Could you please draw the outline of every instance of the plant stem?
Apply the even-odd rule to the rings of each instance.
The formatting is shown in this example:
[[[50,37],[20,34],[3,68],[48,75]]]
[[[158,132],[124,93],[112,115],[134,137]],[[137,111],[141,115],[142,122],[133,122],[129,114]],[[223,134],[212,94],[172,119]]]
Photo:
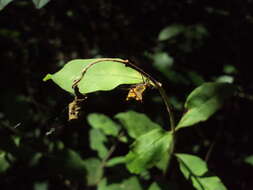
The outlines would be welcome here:
[[[100,62],[107,61],[111,61],[125,64],[125,65],[130,67],[136,70],[141,74],[151,81],[158,90],[162,98],[169,116],[171,133],[172,133],[172,143],[169,150],[168,154],[172,155],[173,151],[174,153],[175,141],[175,126],[174,115],[170,106],[169,99],[161,83],[156,80],[150,75],[134,64],[128,60],[124,60],[115,58],[103,58],[99,59],[95,60],[97,61],[92,62],[89,64],[82,70],[81,75],[78,79],[74,81],[72,87],[75,91],[76,96],[79,92],[77,84],[78,86],[78,84],[82,79],[89,68],[96,64]],[[169,165],[170,159],[168,162],[168,166]]]
[[[150,75],[134,64],[128,60],[126,60],[115,58],[100,58],[93,62],[92,62],[89,64],[82,70],[81,75],[79,78],[74,81],[72,87],[75,91],[76,96],[80,96],[80,93],[78,89],[78,84],[83,78],[88,69],[94,65],[100,62],[107,61],[111,61],[125,64],[125,65],[130,67],[136,70],[151,81],[153,82],[154,86],[158,89],[161,96],[166,107],[167,111],[169,115],[170,121],[170,126],[173,136],[175,132],[175,127],[174,116],[169,103],[169,99],[161,83],[156,80]]]
[[[161,83],[156,80],[151,76],[145,72],[137,66],[129,61],[127,60],[128,61],[124,64],[128,65],[133,68],[139,72],[147,78],[154,83],[155,87],[158,89],[160,94],[162,98],[164,103],[165,103],[166,109],[169,115],[170,121],[170,127],[173,134],[174,134],[175,130],[174,114],[173,113],[169,103],[169,99]]]

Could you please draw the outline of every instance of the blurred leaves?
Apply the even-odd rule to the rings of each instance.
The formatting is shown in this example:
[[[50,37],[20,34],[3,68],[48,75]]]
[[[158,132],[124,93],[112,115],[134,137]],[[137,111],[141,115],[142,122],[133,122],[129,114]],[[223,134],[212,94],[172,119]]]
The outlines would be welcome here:
[[[226,190],[226,188],[218,177],[213,175],[208,171],[207,164],[200,158],[196,156],[188,154],[175,154],[177,158],[179,163],[180,169],[186,179],[191,181],[194,187],[198,190]]]
[[[33,2],[36,8],[39,9],[45,6],[50,0],[33,0]]]
[[[253,166],[253,155],[249,155],[251,156],[248,156],[244,159],[245,163],[249,164]]]
[[[119,114],[115,115],[115,118],[119,120],[123,127],[126,129],[129,136],[135,139],[144,134],[152,130],[157,128],[161,128],[159,125],[151,121],[146,115],[142,113],[138,113],[134,111],[126,111],[128,112],[117,113]]]
[[[159,32],[158,40],[161,41],[167,40],[172,38],[178,35],[183,32],[184,32],[185,28],[185,26],[180,24],[174,24],[172,25],[171,25],[161,30],[160,34]]]
[[[153,182],[150,186],[148,190],[161,190],[161,189],[157,183],[155,182]]]
[[[187,111],[183,116],[179,122],[176,128],[177,129],[184,127],[188,127],[202,121],[205,121],[219,109],[223,104],[225,100],[234,95],[236,88],[235,86],[227,83],[204,83],[204,84],[198,87],[190,93],[190,94],[187,98],[185,105],[185,107]]]
[[[6,153],[1,151],[0,149],[0,173],[2,173],[6,171],[10,166],[9,162],[6,160],[5,155]]]
[[[115,137],[117,136],[120,129],[120,126],[115,122],[107,116],[103,114],[97,113],[92,113],[87,116],[88,123],[94,128],[96,129],[100,129],[102,131],[107,135],[110,135]]]
[[[242,85],[242,91],[250,97],[252,93],[252,78],[248,62],[251,58],[252,24],[252,1],[231,1],[228,7],[224,2],[209,3],[194,1],[143,1],[132,4],[128,2],[118,3],[96,0],[89,2],[60,0],[62,1],[36,0],[0,0],[0,9],[7,5],[0,13],[1,78],[2,80],[0,108],[0,147],[1,151],[0,180],[1,189],[33,189],[37,190],[54,189],[87,189],[85,182],[88,170],[85,165],[85,159],[96,156],[95,166],[106,153],[105,149],[115,142],[121,139],[115,151],[104,165],[105,172],[103,179],[107,180],[105,187],[112,185],[116,189],[127,188],[121,184],[131,176],[124,166],[128,144],[145,134],[162,127],[155,127],[130,114],[128,119],[118,119],[119,123],[111,119],[96,115],[89,124],[92,128],[84,127],[83,121],[71,123],[66,122],[66,106],[70,96],[50,83],[42,84],[41,79],[46,73],[58,71],[67,61],[79,58],[118,57],[129,58],[163,84],[175,111],[176,119],[180,119],[184,97],[190,89],[201,84],[205,81],[231,82]],[[241,97],[233,99],[219,115],[215,115],[205,128],[199,128],[180,134],[177,143],[177,150],[190,151],[194,142],[199,154],[205,153],[207,146],[202,147],[202,140],[210,142],[217,132],[217,125],[222,131],[222,137],[211,156],[210,163],[213,170],[218,172],[231,189],[253,189],[248,174],[252,168],[236,160],[250,154],[247,145],[252,144],[252,131],[250,118],[252,101]],[[104,93],[95,93],[99,96],[89,98],[85,113],[100,112],[112,115],[130,108],[148,113],[153,121],[158,121],[162,124],[168,123],[162,107],[162,100],[154,93],[142,104],[133,104],[129,102],[121,104],[114,104],[115,96],[103,96]],[[164,184],[170,183],[169,176],[178,187],[173,189],[189,189],[188,183],[182,183],[180,174],[172,169],[164,177],[154,167],[145,178],[142,173],[136,177],[143,185],[142,189],[157,188],[156,183],[165,189]],[[164,153],[154,166],[161,169],[165,168],[168,154]],[[90,83],[94,87],[103,80],[98,77]],[[75,77],[79,77],[82,68],[77,69]],[[122,120],[130,120],[130,127]],[[62,81],[65,85],[68,79],[63,77]],[[145,56],[143,52],[148,52],[150,56]],[[251,163],[250,157],[244,161]],[[68,88],[72,83],[74,79],[69,81]],[[144,82],[140,76],[137,81]],[[127,137],[127,131],[133,139]],[[36,11],[35,6],[42,9]],[[17,123],[22,123],[16,129]],[[242,126],[238,131],[238,124]],[[111,92],[117,94],[122,92]]]
[[[101,158],[107,157],[105,156],[108,154],[108,150],[106,146],[105,145],[106,141],[107,143],[107,138],[103,132],[102,132],[98,129],[91,129],[89,133],[90,146],[92,150],[94,150],[98,152],[98,156]]]
[[[72,178],[70,179],[77,178],[85,180],[87,165],[81,157],[76,151],[69,149],[63,149],[65,150],[58,151],[56,152],[47,159],[47,165],[51,168],[47,168],[53,173],[59,173],[63,174],[67,177]]]
[[[94,185],[98,184],[99,180],[102,178],[103,174],[103,167],[100,165],[102,164],[100,160],[96,158],[90,158],[85,160],[84,159],[84,164],[86,168],[87,172],[87,184],[90,185]]]

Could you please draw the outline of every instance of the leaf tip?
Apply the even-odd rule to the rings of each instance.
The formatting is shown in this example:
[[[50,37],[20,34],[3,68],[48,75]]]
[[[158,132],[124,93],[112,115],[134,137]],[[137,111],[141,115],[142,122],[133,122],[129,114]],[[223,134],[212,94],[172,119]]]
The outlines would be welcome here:
[[[44,82],[46,82],[46,81],[51,79],[52,77],[52,75],[51,74],[47,74],[43,79]]]

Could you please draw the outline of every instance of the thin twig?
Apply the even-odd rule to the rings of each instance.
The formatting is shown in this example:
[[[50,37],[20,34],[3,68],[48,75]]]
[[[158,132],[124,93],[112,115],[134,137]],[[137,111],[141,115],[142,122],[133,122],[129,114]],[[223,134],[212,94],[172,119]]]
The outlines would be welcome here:
[[[82,70],[80,78],[79,78],[73,82],[72,88],[75,90],[75,93],[79,93],[79,91],[77,87],[78,84],[82,79],[89,68],[96,64],[100,62],[107,61],[111,61],[125,64],[125,65],[130,67],[136,70],[141,74],[151,81],[157,89],[158,89],[161,96],[166,107],[166,109],[168,113],[170,122],[170,126],[172,134],[172,143],[169,152],[169,153],[171,156],[174,151],[175,143],[175,125],[174,116],[171,108],[170,107],[169,99],[161,83],[156,80],[151,76],[140,68],[128,60],[124,60],[115,58],[101,58],[89,64]]]
[[[94,65],[100,62],[107,61],[111,61],[115,62],[126,63],[127,61],[115,58],[101,58],[97,60],[93,62],[92,62],[85,67],[81,72],[81,76],[77,79],[74,82],[72,86],[73,90],[75,88],[82,79],[89,68]]]

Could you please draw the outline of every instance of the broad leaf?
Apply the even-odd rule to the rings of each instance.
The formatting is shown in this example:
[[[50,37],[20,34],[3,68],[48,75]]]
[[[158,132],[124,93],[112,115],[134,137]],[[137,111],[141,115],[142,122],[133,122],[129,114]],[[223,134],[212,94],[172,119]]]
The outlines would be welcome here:
[[[246,157],[244,161],[249,164],[253,166],[253,155],[249,155],[251,156]]]
[[[120,85],[125,84],[133,84],[142,83],[144,79],[141,74],[137,71],[129,67],[127,67],[122,63],[117,62],[113,61],[103,61],[97,63],[90,67],[78,85],[80,92],[85,94],[97,91],[107,91],[111,90]],[[42,80],[46,81],[51,79],[59,86],[63,89],[71,93],[74,93],[72,87],[73,81],[80,78],[83,68],[84,70],[88,64],[101,60],[102,59],[77,59],[67,63],[62,69],[54,74],[49,74]],[[116,60],[122,61],[124,60],[118,59],[113,59]]]
[[[33,2],[36,8],[39,9],[45,6],[50,0],[33,0]]]
[[[133,173],[139,174],[147,169],[152,167],[156,164],[161,160],[165,153],[169,153],[169,149],[171,145],[172,141],[172,136],[170,132],[165,132],[164,130],[160,129],[153,129],[153,130],[143,135],[142,135],[138,138],[136,140],[133,144],[131,150],[126,156],[126,164],[129,171]]]
[[[185,27],[183,25],[175,24],[173,25],[171,25],[165,28],[159,33],[158,40],[161,41],[167,40],[176,36],[181,33],[185,30]]]
[[[204,84],[197,88],[188,96],[185,105],[185,109],[186,107],[187,111],[183,116],[178,124],[176,129],[180,129],[179,128],[191,126],[199,122],[204,121],[205,121],[219,109],[223,105],[224,101],[233,95],[236,90],[236,86],[226,83],[204,83]]]
[[[108,153],[108,149],[106,147],[104,143],[108,142],[107,141],[107,137],[98,129],[91,129],[89,135],[90,145],[91,149],[97,151],[100,158],[102,158],[106,157]]]
[[[0,0],[0,11],[11,2],[14,0]]]
[[[142,113],[138,113],[134,111],[126,111],[128,112],[117,113],[119,114],[115,115],[115,118],[119,120],[123,126],[127,131],[130,137],[134,138],[134,139],[148,132],[153,129],[160,128],[161,128],[159,125],[151,121],[146,115]]]
[[[93,128],[100,129],[107,135],[117,136],[120,129],[120,126],[111,119],[105,115],[103,114],[95,113],[91,113],[93,114],[89,114],[87,118],[88,122]]]
[[[218,177],[213,175],[208,171],[207,164],[200,158],[196,156],[188,154],[175,154],[177,158],[179,163],[180,169],[186,179],[191,181],[194,187],[198,190],[226,190],[226,188]]]
[[[90,185],[96,185],[102,177],[103,175],[103,168],[101,166],[101,161],[96,158],[90,158],[85,160],[84,159],[84,164],[86,168],[87,172],[87,177],[86,175],[87,180],[87,184]]]

